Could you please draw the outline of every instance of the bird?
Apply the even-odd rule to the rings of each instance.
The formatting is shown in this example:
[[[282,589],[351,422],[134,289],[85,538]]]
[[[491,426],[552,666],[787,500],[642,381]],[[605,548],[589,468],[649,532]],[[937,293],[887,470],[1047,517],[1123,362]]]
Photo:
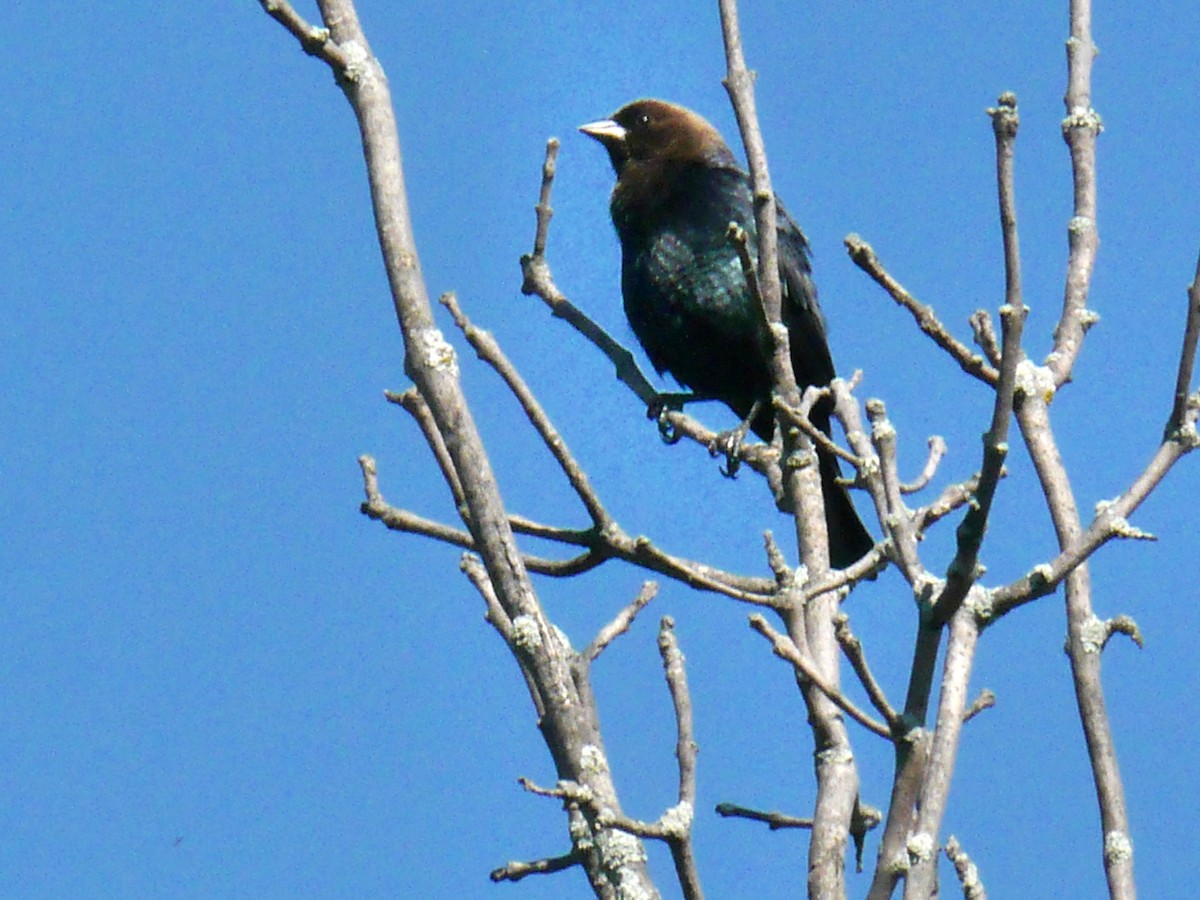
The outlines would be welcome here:
[[[750,287],[728,229],[733,222],[746,231],[752,255],[758,252],[751,183],[717,129],[697,112],[661,99],[639,99],[627,104],[608,117],[578,127],[604,147],[617,177],[609,206],[622,254],[621,280],[624,310],[637,340],[660,375],[668,374],[700,398],[721,400],[764,441],[771,441],[776,426],[772,407],[771,342],[764,316]],[[788,329],[794,373],[800,388],[828,385],[836,375],[811,270],[809,246],[804,234],[777,199],[777,230],[783,321]],[[833,567],[846,568],[867,553],[874,543],[841,483],[837,457],[820,445],[817,451]],[[823,397],[809,413],[812,423],[829,436],[832,401]]]

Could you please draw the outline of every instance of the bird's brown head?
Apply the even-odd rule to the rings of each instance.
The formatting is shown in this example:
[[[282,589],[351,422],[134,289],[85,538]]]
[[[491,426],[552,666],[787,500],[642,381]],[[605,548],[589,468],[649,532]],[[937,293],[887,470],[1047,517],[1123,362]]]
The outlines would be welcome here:
[[[579,130],[600,142],[607,151],[614,169],[619,177],[628,162],[651,162],[702,163],[719,166],[734,165],[734,158],[718,131],[700,115],[686,108],[657,99],[640,99],[625,105],[609,118],[580,126]]]

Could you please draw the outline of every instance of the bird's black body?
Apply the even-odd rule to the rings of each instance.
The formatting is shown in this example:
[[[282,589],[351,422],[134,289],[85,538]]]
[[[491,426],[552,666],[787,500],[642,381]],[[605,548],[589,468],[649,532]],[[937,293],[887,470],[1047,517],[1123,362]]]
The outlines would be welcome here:
[[[719,398],[744,419],[758,400],[764,405],[750,424],[757,435],[768,442],[773,434],[771,344],[762,312],[749,289],[736,249],[727,233],[732,221],[747,231],[753,254],[758,250],[750,181],[716,130],[696,113],[662,101],[642,100],[626,105],[609,120],[582,127],[606,147],[618,177],[610,209],[622,250],[622,287],[626,316],[653,365],[703,397]],[[778,253],[782,292],[782,316],[789,330],[792,364],[800,387],[828,384],[835,374],[812,278],[806,237],[778,203]],[[859,559],[873,544],[844,488],[837,484],[837,459],[822,450],[818,453],[830,536],[831,562],[841,568]],[[818,404],[810,416],[816,426],[829,433],[829,403]]]

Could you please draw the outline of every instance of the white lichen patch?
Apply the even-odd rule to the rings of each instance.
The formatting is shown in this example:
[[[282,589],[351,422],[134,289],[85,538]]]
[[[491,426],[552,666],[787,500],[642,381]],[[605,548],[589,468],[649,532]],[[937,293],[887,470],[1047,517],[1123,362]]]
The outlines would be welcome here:
[[[1015,375],[1015,388],[1017,392],[1028,397],[1039,397],[1046,403],[1050,403],[1056,391],[1053,373],[1047,367],[1035,365],[1032,361],[1026,359],[1018,363]]]
[[[512,619],[512,641],[515,647],[528,652],[532,652],[541,646],[541,635],[537,623],[533,617],[528,615],[522,615]]]
[[[586,744],[581,748],[580,759],[581,770],[588,773],[604,773],[608,771],[607,761],[602,750],[594,745]]]
[[[665,811],[660,820],[660,824],[671,834],[681,838],[687,836],[690,830],[694,816],[694,809],[691,803],[684,801]]]
[[[1113,862],[1130,860],[1133,855],[1133,848],[1131,840],[1126,833],[1118,831],[1112,831],[1105,834],[1104,853],[1106,860]]]
[[[354,83],[361,83],[370,72],[370,57],[365,47],[357,41],[350,40],[338,45],[346,60],[343,76],[347,81]]]
[[[605,829],[597,834],[596,842],[604,857],[607,868],[619,868],[644,862],[646,858],[645,852],[639,839],[625,832],[614,829]]]
[[[1110,632],[1108,623],[1093,615],[1080,629],[1080,635],[1083,648],[1085,653],[1101,653]]]
[[[912,835],[909,839],[906,846],[910,859],[915,862],[920,862],[932,859],[936,849],[936,843],[930,834],[922,832]]]
[[[424,328],[412,332],[412,349],[418,365],[438,371],[444,371],[457,379],[458,370],[455,350],[445,339],[441,331],[436,328]]]

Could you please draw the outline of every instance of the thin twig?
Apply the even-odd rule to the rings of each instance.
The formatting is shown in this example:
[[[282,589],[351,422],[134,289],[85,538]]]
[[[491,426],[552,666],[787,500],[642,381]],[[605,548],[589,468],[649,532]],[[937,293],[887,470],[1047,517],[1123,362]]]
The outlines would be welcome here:
[[[978,474],[965,481],[947,486],[939,497],[929,504],[915,511],[913,517],[918,534],[923,534],[930,526],[970,501],[978,487]]]
[[[928,576],[917,552],[918,536],[916,522],[903,500],[902,485],[898,472],[896,445],[896,430],[887,417],[886,407],[883,401],[874,398],[867,401],[866,411],[871,430],[869,438],[877,459],[876,506],[880,521],[884,523],[891,541],[891,556],[910,585],[925,580]]]
[[[996,702],[996,696],[992,690],[984,688],[968,708],[964,711],[963,718],[964,724],[988,709],[992,708]]]
[[[961,846],[955,836],[951,835],[948,840],[945,849],[946,854],[953,865],[963,891],[964,900],[987,900],[987,892],[980,878],[976,865]]]
[[[777,411],[785,417],[789,424],[800,428],[818,447],[847,462],[855,468],[856,474],[864,465],[864,461],[852,452],[844,448],[812,423],[808,413],[779,402],[776,406]],[[815,392],[815,398],[832,395],[829,388],[811,386],[805,391],[806,397],[810,391]]]
[[[554,560],[523,553],[522,558],[530,571],[553,577],[568,577],[592,569],[612,559],[619,559],[673,579],[693,588],[718,593],[749,604],[774,608],[778,605],[778,587],[772,579],[739,575],[666,553],[646,537],[631,537],[615,525],[606,530],[562,528],[544,525],[513,514],[510,520],[513,531],[572,546],[584,547],[587,552],[565,560]],[[363,514],[382,523],[390,530],[421,535],[467,550],[476,550],[475,539],[470,533],[387,504],[379,490],[375,461],[368,455],[360,458],[367,500],[359,507]]]
[[[813,819],[792,816],[787,814],[775,811],[760,811],[730,803],[718,803],[715,808],[716,812],[723,817],[741,818],[766,823],[772,831],[782,829],[810,829],[813,824]]]
[[[839,599],[844,599],[852,587],[862,581],[876,577],[884,568],[888,561],[886,542],[876,545],[853,564],[841,570],[830,570],[821,580],[808,582],[801,592],[796,596],[796,600],[802,604],[821,596],[837,591]]]
[[[644,582],[638,594],[632,602],[625,607],[607,624],[603,627],[581,655],[585,659],[590,662],[595,660],[613,640],[628,631],[639,612],[656,596],[658,588],[656,583]]]
[[[475,326],[461,309],[454,294],[449,292],[441,297],[442,304],[450,311],[455,322],[480,358],[498,373],[517,400],[528,419],[540,436],[586,509],[596,528],[605,529],[611,522],[611,518],[600,499],[592,487],[586,473],[571,453],[564,440],[529,387],[490,333]]]
[[[416,388],[410,388],[400,393],[385,391],[385,397],[389,402],[399,406],[411,415],[420,429],[451,492],[456,508],[461,516],[467,516],[467,510],[460,479],[448,450],[429,407]]]
[[[1055,388],[1069,381],[1087,329],[1096,317],[1086,309],[1092,273],[1099,244],[1096,197],[1096,143],[1103,126],[1099,115],[1091,104],[1091,69],[1097,50],[1091,36],[1091,0],[1070,0],[1070,36],[1067,42],[1068,82],[1065,98],[1066,115],[1062,122],[1062,132],[1070,150],[1074,190],[1073,216],[1068,224],[1069,251],[1062,312],[1054,334],[1054,349],[1044,362],[1053,374]]]
[[[789,636],[776,630],[760,614],[753,614],[748,618],[752,628],[770,641],[775,655],[792,664],[797,671],[798,676],[814,685],[836,706],[865,728],[884,738],[890,738],[891,733],[887,725],[879,722],[860,709],[839,690],[828,682],[812,662],[801,651]]]
[[[1036,566],[1016,581],[990,592],[989,603],[979,609],[981,625],[987,625],[1016,608],[1053,592],[1076,569],[1087,561],[1101,546],[1116,538],[1141,538],[1145,535],[1129,525],[1128,518],[1164,478],[1177,461],[1193,448],[1169,437],[1157,450],[1147,465],[1125,492],[1114,500],[1098,505],[1095,517],[1084,531],[1077,520],[1070,541],[1052,560]],[[1045,422],[1045,428],[1050,428],[1045,412],[1032,412],[1026,417],[1031,421]],[[1052,439],[1041,452],[1058,457]],[[1060,490],[1055,494],[1059,499],[1051,502],[1065,502],[1068,497]],[[1044,404],[1035,404],[1035,408],[1045,409]],[[1047,468],[1047,478],[1053,473]],[[1055,465],[1054,472],[1061,471]]]
[[[1182,348],[1175,387],[1173,408],[1166,429],[1167,436],[1171,437],[1183,431],[1186,416],[1197,349],[1197,344],[1200,339],[1200,258],[1198,258],[1196,272],[1188,290],[1188,308]],[[1193,425],[1191,436],[1194,441],[1196,433]]]
[[[666,615],[660,622],[658,645],[665,676],[672,699],[677,729],[676,753],[679,781],[677,805],[664,817],[668,826],[667,839],[685,900],[701,900],[703,895],[691,840],[691,827],[696,801],[696,761],[698,749],[694,734],[692,705],[683,656],[674,628],[674,620]]]
[[[512,861],[503,866],[492,871],[489,875],[490,880],[495,883],[506,881],[516,882],[530,875],[539,874],[550,874],[568,869],[582,864],[582,855],[577,851],[573,851],[564,855],[527,862],[519,861]]]
[[[1004,251],[1006,288],[1005,302],[1001,309],[1001,360],[990,427],[985,435],[983,457],[975,499],[957,530],[957,551],[947,570],[945,589],[935,602],[932,614],[935,625],[949,621],[979,576],[978,556],[987,527],[991,506],[1008,451],[1008,432],[1012,413],[1018,368],[1024,359],[1021,341],[1027,310],[1023,302],[1014,179],[1014,151],[1019,122],[1016,97],[1010,92],[1000,96],[997,107],[989,109],[995,136],[998,199]]]
[[[920,302],[886,271],[872,247],[857,234],[850,234],[843,240],[853,262],[889,294],[895,302],[910,313],[922,331],[955,360],[963,371],[990,385],[995,385],[999,373],[982,357],[953,336],[935,314],[932,307]]]
[[[544,257],[548,238],[549,225],[554,213],[550,203],[553,182],[556,172],[556,162],[559,145],[558,138],[550,138],[547,142],[546,153],[542,173],[542,180],[538,202],[535,208],[537,219],[533,252],[534,257]]]
[[[998,367],[1000,363],[1001,353],[990,315],[987,310],[981,309],[975,311],[969,318],[969,323],[972,329],[975,342],[983,351],[991,364]]]
[[[527,295],[536,295],[549,307],[552,315],[565,321],[605,354],[613,364],[618,378],[648,407],[657,400],[659,393],[642,373],[632,353],[609,335],[605,330],[573,304],[556,286],[548,263],[544,256],[522,256],[521,263],[524,276],[522,292]]]
[[[260,0],[263,9],[293,35],[298,40],[305,52],[325,62],[336,71],[344,71],[347,66],[347,58],[341,48],[330,40],[330,29],[313,26],[297,13],[287,0]]]
[[[512,622],[500,604],[482,563],[475,554],[465,553],[460,559],[460,569],[468,578],[484,600],[488,611],[486,618],[507,642],[512,634]]]
[[[560,779],[553,788],[544,787],[526,777],[522,776],[517,779],[518,784],[527,792],[538,796],[566,801],[571,803],[584,804],[590,803],[593,798],[591,791],[585,786],[569,780]]]
[[[919,492],[927,486],[935,474],[940,463],[947,451],[946,441],[939,435],[933,435],[928,440],[929,455],[922,471],[914,481],[900,483],[899,488],[901,494],[907,495]]]
[[[839,644],[873,705],[887,723],[893,734],[900,734],[903,730],[903,723],[900,716],[888,700],[882,688],[870,670],[861,641],[850,629],[848,616],[841,612],[835,619],[835,631]]]

